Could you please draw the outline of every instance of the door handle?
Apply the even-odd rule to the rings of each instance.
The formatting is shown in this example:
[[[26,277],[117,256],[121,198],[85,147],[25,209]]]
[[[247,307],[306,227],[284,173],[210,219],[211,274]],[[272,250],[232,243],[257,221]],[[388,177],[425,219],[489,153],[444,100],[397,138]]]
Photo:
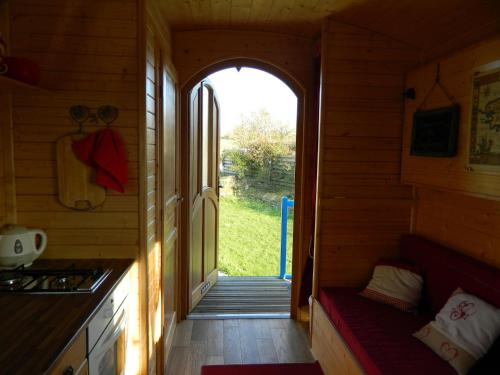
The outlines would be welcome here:
[[[224,186],[222,185],[218,185],[219,190],[220,189],[224,188]]]
[[[181,203],[185,200],[184,199],[182,196],[178,196],[177,198],[177,202],[180,203]]]

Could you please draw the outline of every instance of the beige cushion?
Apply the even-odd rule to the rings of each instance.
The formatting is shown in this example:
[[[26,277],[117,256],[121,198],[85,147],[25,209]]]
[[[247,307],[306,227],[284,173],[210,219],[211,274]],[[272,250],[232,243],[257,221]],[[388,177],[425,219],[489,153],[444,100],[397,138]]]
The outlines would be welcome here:
[[[409,312],[414,311],[418,305],[421,295],[423,280],[421,276],[415,272],[392,265],[381,264],[375,267],[372,278],[366,288],[359,294],[370,299],[390,305],[404,311]]]
[[[445,361],[446,361],[460,374],[466,375],[468,371],[474,364],[476,360],[473,356],[459,346],[456,345],[436,329],[429,323],[413,335],[428,346]]]

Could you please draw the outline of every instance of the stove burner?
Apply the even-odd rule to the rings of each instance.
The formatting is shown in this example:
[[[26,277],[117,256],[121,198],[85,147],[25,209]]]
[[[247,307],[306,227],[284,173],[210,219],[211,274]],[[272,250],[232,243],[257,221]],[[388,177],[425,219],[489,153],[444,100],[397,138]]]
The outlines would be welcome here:
[[[21,282],[23,277],[22,273],[24,270],[24,266],[21,266],[12,270],[0,271],[0,286],[8,286],[10,287],[17,284]]]
[[[111,270],[99,268],[93,269],[77,269],[73,266],[63,270],[45,269],[25,269],[23,266],[13,270],[0,271],[0,292],[39,293],[93,293],[111,272]]]
[[[6,278],[0,278],[0,285],[5,286],[12,286],[17,284],[21,282],[22,278],[22,277],[9,276]]]
[[[68,277],[65,276],[61,276],[56,278],[56,283],[60,284],[64,284],[68,283]]]

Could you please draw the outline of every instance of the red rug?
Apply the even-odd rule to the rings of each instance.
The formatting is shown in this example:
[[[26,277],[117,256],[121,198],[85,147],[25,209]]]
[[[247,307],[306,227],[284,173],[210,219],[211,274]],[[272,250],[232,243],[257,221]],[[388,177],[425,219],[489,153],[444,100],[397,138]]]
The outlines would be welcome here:
[[[281,364],[270,364],[248,365],[218,365],[202,366],[201,375],[324,375],[318,362],[315,363]]]

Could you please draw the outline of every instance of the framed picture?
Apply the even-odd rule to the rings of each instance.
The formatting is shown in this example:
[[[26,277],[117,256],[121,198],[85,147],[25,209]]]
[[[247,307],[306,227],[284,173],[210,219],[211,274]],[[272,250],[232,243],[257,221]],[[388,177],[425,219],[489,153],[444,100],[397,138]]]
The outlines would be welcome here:
[[[458,104],[453,106],[429,110],[415,112],[413,118],[413,124],[410,155],[434,157],[452,157],[456,155],[457,149],[457,144],[458,130],[460,115],[460,108]]]
[[[473,169],[500,172],[500,69],[479,72],[474,75],[472,84],[473,88],[472,97],[469,152],[469,164]]]

